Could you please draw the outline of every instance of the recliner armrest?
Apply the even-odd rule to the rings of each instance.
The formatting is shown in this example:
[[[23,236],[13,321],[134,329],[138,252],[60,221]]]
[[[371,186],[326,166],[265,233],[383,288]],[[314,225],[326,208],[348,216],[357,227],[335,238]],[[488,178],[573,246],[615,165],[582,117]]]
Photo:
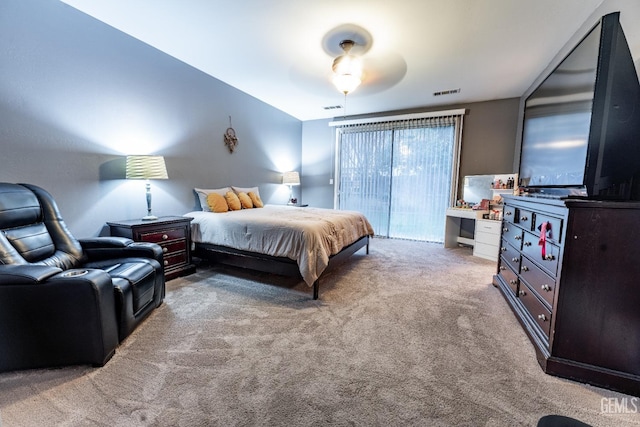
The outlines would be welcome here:
[[[116,258],[138,257],[155,259],[162,265],[163,254],[162,249],[159,245],[149,242],[135,242],[131,239],[127,238],[111,236],[99,237],[80,239],[79,241],[89,261],[95,261]]]
[[[107,236],[102,237],[98,237],[78,239],[84,251],[85,250],[94,249],[117,248],[124,248],[133,243],[133,240],[125,237]]]
[[[24,285],[41,283],[63,271],[63,270],[57,267],[43,265],[21,264],[14,264],[10,265],[0,265],[0,285]]]

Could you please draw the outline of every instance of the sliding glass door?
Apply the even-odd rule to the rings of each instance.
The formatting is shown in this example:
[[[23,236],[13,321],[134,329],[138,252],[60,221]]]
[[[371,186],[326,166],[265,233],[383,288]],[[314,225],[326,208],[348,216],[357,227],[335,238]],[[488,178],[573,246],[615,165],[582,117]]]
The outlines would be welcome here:
[[[459,128],[457,120],[440,118],[369,124],[339,128],[338,151],[338,205],[340,209],[356,210],[365,214],[371,223],[377,235],[389,237],[438,242],[444,241],[444,226],[445,210],[451,203],[452,191],[457,173],[457,136]]]

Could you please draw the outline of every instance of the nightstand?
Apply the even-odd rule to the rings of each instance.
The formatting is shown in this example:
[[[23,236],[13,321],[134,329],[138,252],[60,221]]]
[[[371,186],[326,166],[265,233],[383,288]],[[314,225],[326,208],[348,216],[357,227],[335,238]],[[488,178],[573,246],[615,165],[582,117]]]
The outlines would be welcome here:
[[[107,222],[112,236],[126,237],[139,242],[148,242],[155,243],[161,246],[164,254],[164,268],[166,280],[194,273],[195,267],[191,260],[191,242],[190,223],[194,218],[177,216],[167,216],[152,220],[127,220],[111,222]]]

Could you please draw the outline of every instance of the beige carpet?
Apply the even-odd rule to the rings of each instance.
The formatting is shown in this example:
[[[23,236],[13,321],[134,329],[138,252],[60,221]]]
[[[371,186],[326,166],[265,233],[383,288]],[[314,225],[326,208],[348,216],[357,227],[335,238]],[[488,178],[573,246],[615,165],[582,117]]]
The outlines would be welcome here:
[[[294,279],[202,265],[196,274],[168,282],[166,302],[121,345],[112,360],[103,368],[77,367],[0,374],[0,426],[325,426],[386,426],[409,425],[446,426],[535,426],[542,415],[557,414],[573,417],[594,426],[640,425],[639,414],[604,413],[601,404],[603,398],[623,399],[632,397],[545,375],[536,362],[534,350],[497,289],[490,285],[496,264],[471,256],[468,249],[445,250],[439,245],[397,240],[373,239],[369,256],[363,250],[321,284],[319,301],[311,300],[311,290]]]

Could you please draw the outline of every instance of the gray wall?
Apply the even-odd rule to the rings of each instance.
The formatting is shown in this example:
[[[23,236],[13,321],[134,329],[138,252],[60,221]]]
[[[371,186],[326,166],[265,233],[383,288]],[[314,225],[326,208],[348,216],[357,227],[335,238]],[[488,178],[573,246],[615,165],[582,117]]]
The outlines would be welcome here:
[[[423,111],[440,111],[463,108],[466,110],[464,118],[460,167],[460,176],[484,174],[506,174],[514,172],[514,157],[519,101],[518,97],[510,99],[445,106],[430,109],[398,111],[378,114],[382,116]],[[312,206],[325,207],[334,207],[334,186],[330,183],[335,167],[334,163],[335,137],[334,129],[328,126],[329,119],[303,122],[302,145],[302,182],[303,190],[302,201]]]
[[[192,187],[215,188],[229,185],[246,186],[259,185],[262,198],[271,203],[287,202],[288,189],[280,184],[283,170],[300,170],[302,125],[300,121],[56,0],[3,0],[0,4],[0,142],[2,149],[0,160],[0,181],[33,183],[49,190],[57,201],[68,226],[77,237],[100,234],[106,221],[140,217],[147,213],[143,181],[123,180],[124,155],[129,154],[156,154],[165,156],[170,180],[152,182],[153,213],[157,215],[180,215],[195,209],[196,203]],[[223,135],[229,124],[230,115],[240,143],[232,155],[224,145]]]

